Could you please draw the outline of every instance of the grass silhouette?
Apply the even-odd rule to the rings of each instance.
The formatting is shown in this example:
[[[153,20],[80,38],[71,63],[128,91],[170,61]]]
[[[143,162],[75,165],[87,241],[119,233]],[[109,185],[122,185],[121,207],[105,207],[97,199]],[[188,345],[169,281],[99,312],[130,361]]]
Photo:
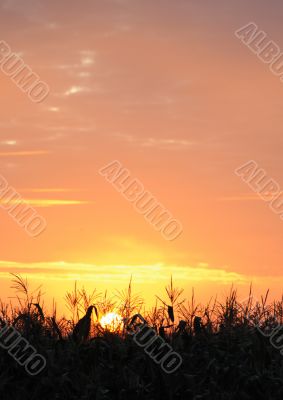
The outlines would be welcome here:
[[[0,322],[2,327],[6,324],[14,326],[47,360],[46,368],[37,376],[30,376],[4,349],[0,348],[0,398],[9,400],[42,399],[76,400],[141,399],[155,400],[162,399],[178,400],[223,399],[283,399],[283,360],[280,350],[271,343],[270,334],[278,325],[282,325],[283,311],[283,299],[268,304],[268,293],[258,301],[254,301],[251,287],[246,302],[238,301],[236,290],[232,288],[225,301],[221,303],[215,299],[204,306],[196,303],[194,293],[188,302],[183,297],[183,290],[174,287],[172,278],[166,289],[166,298],[156,297],[156,305],[147,312],[141,296],[133,294],[131,279],[126,290],[117,292],[112,297],[106,292],[102,294],[94,291],[89,295],[75,284],[74,290],[66,295],[65,299],[70,314],[69,318],[58,316],[55,303],[50,316],[45,310],[41,289],[31,292],[27,281],[17,275],[12,275],[13,288],[16,292],[17,305],[0,303]],[[99,322],[102,315],[114,311],[119,313],[125,321],[137,313],[141,313],[151,327],[182,356],[183,362],[180,368],[172,374],[167,374],[136,344],[126,328],[126,324],[122,324],[113,331],[103,328]],[[82,334],[80,326],[84,329]]]

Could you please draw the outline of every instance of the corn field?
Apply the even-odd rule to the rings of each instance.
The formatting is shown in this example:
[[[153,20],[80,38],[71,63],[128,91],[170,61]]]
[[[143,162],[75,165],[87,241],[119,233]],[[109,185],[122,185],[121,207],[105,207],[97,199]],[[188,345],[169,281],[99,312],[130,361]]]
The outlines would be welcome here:
[[[75,284],[74,290],[66,294],[65,299],[69,314],[68,318],[57,315],[55,303],[50,314],[45,309],[40,288],[34,292],[30,291],[28,282],[18,275],[13,275],[12,280],[17,303],[0,303],[0,324],[12,326],[46,358],[46,367],[38,376],[31,376],[12,358],[4,348],[0,348],[0,399],[6,400],[54,400],[113,400],[157,400],[161,399],[176,400],[214,400],[283,399],[283,359],[279,346],[271,342],[270,336],[274,329],[283,325],[283,299],[270,303],[268,299],[268,293],[255,302],[251,289],[245,302],[239,302],[236,290],[232,288],[226,300],[221,303],[212,299],[205,307],[197,303],[194,295],[187,301],[183,296],[183,290],[175,287],[171,278],[163,296],[156,296],[156,305],[147,311],[143,300],[139,295],[133,294],[131,280],[126,290],[117,292],[111,296],[107,293],[99,293],[95,290],[89,294]],[[152,329],[182,357],[182,366],[172,374],[166,374],[133,340],[126,323],[136,314],[141,314]],[[113,311],[122,317],[121,322],[115,326],[103,327],[100,322],[102,316]]]

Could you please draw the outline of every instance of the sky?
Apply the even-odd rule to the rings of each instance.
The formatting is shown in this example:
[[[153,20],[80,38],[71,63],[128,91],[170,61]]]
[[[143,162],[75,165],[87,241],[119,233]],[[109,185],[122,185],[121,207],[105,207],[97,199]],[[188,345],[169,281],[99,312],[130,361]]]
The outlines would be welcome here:
[[[53,297],[62,305],[65,292],[77,282],[88,289],[111,290],[125,288],[132,274],[134,288],[150,303],[160,294],[172,275],[176,285],[185,288],[185,296],[189,297],[193,286],[200,301],[206,301],[211,295],[225,295],[233,284],[244,298],[251,281],[257,295],[270,288],[273,297],[281,296],[283,275],[282,221],[250,187],[235,174],[235,169],[253,159],[283,188],[282,160],[283,84],[256,55],[235,36],[234,31],[253,21],[283,50],[282,28],[283,6],[279,0],[266,1],[114,0],[55,1],[31,0],[0,0],[0,36],[50,88],[49,95],[40,103],[33,102],[9,77],[0,71],[1,98],[0,121],[0,173],[7,181],[47,222],[47,228],[37,237],[30,237],[5,210],[0,208],[0,277],[1,297],[6,300],[13,295],[10,272],[29,278],[32,287],[42,284],[48,303]],[[98,171],[116,159],[136,179],[182,224],[183,232],[173,241],[166,240]]]

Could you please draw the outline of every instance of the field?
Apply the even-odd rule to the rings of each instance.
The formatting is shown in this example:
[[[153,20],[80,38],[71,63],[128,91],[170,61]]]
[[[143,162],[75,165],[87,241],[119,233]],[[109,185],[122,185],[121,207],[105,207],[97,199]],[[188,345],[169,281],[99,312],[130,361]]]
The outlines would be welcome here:
[[[13,279],[18,305],[1,303],[0,320],[2,328],[11,326],[46,359],[46,366],[39,374],[31,376],[3,346],[5,335],[0,333],[0,399],[6,400],[54,400],[106,400],[111,399],[124,400],[155,400],[162,399],[175,400],[228,399],[239,400],[254,399],[283,399],[283,357],[280,353],[280,336],[271,337],[278,324],[282,325],[283,311],[283,299],[272,303],[268,303],[268,293],[258,301],[253,300],[252,289],[244,302],[238,301],[236,292],[232,287],[229,295],[223,304],[213,300],[205,306],[198,305],[193,294],[190,300],[183,299],[183,290],[174,287],[172,280],[167,287],[164,298],[157,297],[155,307],[147,312],[142,299],[132,293],[131,281],[126,291],[117,291],[116,295],[111,297],[106,293],[100,294],[95,291],[89,294],[75,285],[73,292],[66,294],[66,301],[70,314],[69,319],[57,316],[55,304],[49,316],[45,309],[40,291],[30,293],[28,283],[16,274]],[[133,330],[141,327],[130,323],[135,314],[141,314],[146,320],[148,329],[152,328],[160,338],[182,357],[182,364],[174,373],[168,373],[145,352],[144,348],[135,342]],[[123,318],[119,324],[114,320],[104,327],[100,324],[101,316],[114,311]]]

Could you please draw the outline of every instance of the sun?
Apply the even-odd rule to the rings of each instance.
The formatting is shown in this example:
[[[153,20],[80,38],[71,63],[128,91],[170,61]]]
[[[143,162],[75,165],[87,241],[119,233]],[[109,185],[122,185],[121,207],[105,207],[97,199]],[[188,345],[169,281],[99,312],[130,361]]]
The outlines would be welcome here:
[[[100,319],[100,323],[103,328],[114,332],[115,331],[121,326],[123,319],[120,315],[114,312],[110,312],[105,315]]]

